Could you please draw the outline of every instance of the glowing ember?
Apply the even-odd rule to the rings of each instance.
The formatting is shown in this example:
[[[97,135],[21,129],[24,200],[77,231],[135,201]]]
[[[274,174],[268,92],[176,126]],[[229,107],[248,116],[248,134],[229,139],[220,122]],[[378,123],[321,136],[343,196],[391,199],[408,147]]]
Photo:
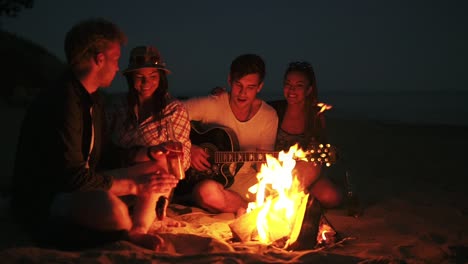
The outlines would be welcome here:
[[[316,106],[320,107],[320,112],[319,110],[318,114],[325,112],[324,111],[332,109],[332,105],[329,105],[321,102],[316,104],[318,105]]]
[[[319,227],[319,231],[317,237],[317,243],[323,245],[330,244],[335,242],[335,237],[336,233],[334,229],[332,227],[325,223],[321,223]]]
[[[256,219],[256,225],[259,241],[263,243],[269,244],[278,240],[286,238],[285,248],[296,241],[300,231],[308,197],[303,191],[297,177],[293,176],[292,172],[296,163],[295,159],[302,159],[305,155],[303,151],[297,149],[297,145],[291,147],[287,153],[281,152],[279,154],[278,159],[267,155],[267,160],[266,164],[262,164],[261,171],[257,174],[258,183],[249,189],[250,192],[256,194],[256,201],[249,204],[247,212],[258,211]]]

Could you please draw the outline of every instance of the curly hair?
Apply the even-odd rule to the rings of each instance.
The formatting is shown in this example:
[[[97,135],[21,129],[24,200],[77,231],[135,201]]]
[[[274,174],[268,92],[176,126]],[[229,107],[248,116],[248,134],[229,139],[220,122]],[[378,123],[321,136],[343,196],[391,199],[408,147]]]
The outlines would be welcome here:
[[[127,42],[127,37],[119,27],[113,23],[102,18],[95,18],[93,19],[85,20],[73,26],[67,33],[65,39],[64,46],[67,62],[73,68],[81,71],[86,70],[88,60],[98,53],[108,48],[111,43],[118,43],[122,45]]]

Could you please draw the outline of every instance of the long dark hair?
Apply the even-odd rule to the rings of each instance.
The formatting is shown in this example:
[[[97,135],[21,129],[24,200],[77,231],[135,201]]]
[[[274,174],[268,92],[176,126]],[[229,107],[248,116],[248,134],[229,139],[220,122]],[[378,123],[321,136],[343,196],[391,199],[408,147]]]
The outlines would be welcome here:
[[[284,76],[284,80],[286,79],[288,74],[292,72],[298,72],[304,75],[307,79],[312,89],[311,93],[307,95],[305,99],[304,112],[305,118],[304,133],[306,140],[314,140],[319,142],[323,142],[326,140],[324,131],[325,127],[325,121],[323,115],[318,114],[320,110],[317,105],[318,101],[318,93],[315,74],[314,70],[312,66],[309,62],[303,61],[299,61],[297,62],[291,62],[285,72]]]
[[[153,118],[158,121],[162,119],[163,113],[163,109],[167,106],[168,96],[168,81],[166,71],[162,70],[158,70],[160,77],[159,81],[159,85],[155,92],[152,94],[153,110]],[[134,85],[133,74],[127,74],[125,75],[129,89],[127,94],[129,117],[131,117],[133,122],[137,122],[136,118],[135,107],[140,104],[137,91],[135,90]]]

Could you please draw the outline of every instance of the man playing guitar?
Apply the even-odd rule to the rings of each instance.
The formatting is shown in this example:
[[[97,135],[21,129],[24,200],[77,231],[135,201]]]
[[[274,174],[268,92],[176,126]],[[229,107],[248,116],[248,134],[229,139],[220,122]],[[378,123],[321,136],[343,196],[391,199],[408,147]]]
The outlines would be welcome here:
[[[253,151],[258,150],[273,151],[275,142],[278,120],[275,110],[265,102],[257,97],[263,86],[265,74],[265,64],[262,58],[254,54],[243,54],[232,61],[228,78],[228,82],[231,88],[229,92],[218,95],[190,99],[184,102],[192,121],[199,121],[204,125],[226,127],[235,133],[239,144],[239,151]],[[252,162],[245,162],[236,173],[234,183],[228,187],[213,179],[203,179],[194,186],[192,192],[194,204],[214,213],[220,213],[224,212],[239,213],[246,209],[249,201],[253,201],[254,196],[248,192],[248,188],[257,183],[256,172]],[[212,164],[208,161],[209,155],[202,147],[192,144],[191,153],[191,168],[201,172],[212,170]]]

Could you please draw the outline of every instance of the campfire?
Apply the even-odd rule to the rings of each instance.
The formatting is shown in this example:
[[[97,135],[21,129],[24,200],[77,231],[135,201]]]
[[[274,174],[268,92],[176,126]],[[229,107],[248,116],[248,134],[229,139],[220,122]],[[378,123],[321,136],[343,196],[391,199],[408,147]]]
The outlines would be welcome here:
[[[248,190],[252,193],[256,195],[256,201],[249,203],[246,214],[238,218],[230,224],[230,227],[235,239],[245,242],[252,241],[257,241],[264,244],[269,244],[286,249],[294,248],[295,243],[300,236],[304,236],[306,230],[300,230],[304,227],[303,223],[310,226],[311,219],[304,219],[310,217],[317,219],[313,225],[312,236],[316,241],[310,241],[309,245],[315,246],[318,239],[323,243],[327,238],[326,232],[330,232],[330,228],[323,228],[327,225],[321,225],[322,232],[317,235],[320,218],[320,209],[314,199],[304,192],[303,188],[293,170],[296,164],[296,160],[300,160],[311,161],[310,157],[296,145],[290,148],[289,152],[280,152],[277,159],[267,154],[266,163],[262,164],[261,170],[257,175],[258,183],[253,186]],[[324,147],[322,144],[318,150],[320,158],[320,152],[325,151]],[[325,159],[321,161],[328,166],[331,164]]]

